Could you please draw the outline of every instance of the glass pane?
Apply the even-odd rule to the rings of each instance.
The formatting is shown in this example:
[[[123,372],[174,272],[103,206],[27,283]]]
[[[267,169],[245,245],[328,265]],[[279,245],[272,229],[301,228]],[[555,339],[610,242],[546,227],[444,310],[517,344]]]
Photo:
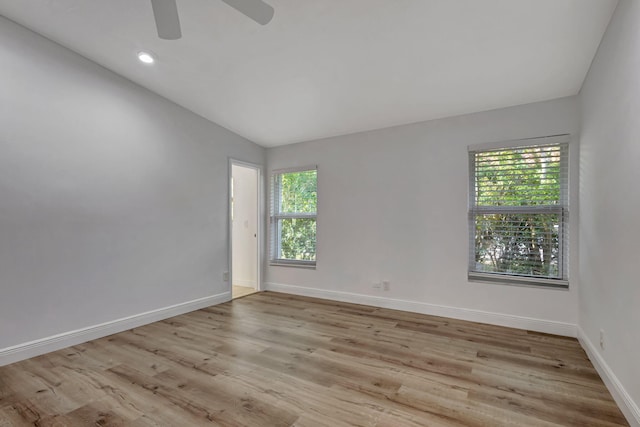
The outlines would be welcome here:
[[[316,218],[293,218],[291,219],[282,219],[278,220],[278,230],[280,238],[280,244],[278,258],[281,259],[315,261],[316,257]]]
[[[561,180],[566,171],[561,171],[561,146],[541,146],[533,147],[476,153],[475,164],[476,192],[476,205],[481,206],[514,206],[551,205],[560,203]]]
[[[477,215],[475,219],[475,272],[502,273],[554,278],[561,278],[558,265],[560,242],[560,214],[493,214],[489,215]]]
[[[285,173],[280,176],[280,205],[280,213],[315,213],[317,210],[317,170],[310,170],[301,172]]]

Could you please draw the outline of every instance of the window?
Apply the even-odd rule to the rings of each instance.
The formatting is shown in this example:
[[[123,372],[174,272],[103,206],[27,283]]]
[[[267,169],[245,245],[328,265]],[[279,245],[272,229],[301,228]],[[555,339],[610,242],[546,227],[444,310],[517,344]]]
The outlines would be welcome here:
[[[476,150],[471,149],[469,153],[470,169],[470,244],[469,279],[474,280],[541,285],[555,287],[567,287],[568,197],[568,136],[559,136],[520,141],[507,148]]]
[[[316,229],[317,207],[317,169],[313,167],[293,170],[274,171],[272,178],[272,202],[270,219],[271,231],[271,263],[277,265],[316,266]]]

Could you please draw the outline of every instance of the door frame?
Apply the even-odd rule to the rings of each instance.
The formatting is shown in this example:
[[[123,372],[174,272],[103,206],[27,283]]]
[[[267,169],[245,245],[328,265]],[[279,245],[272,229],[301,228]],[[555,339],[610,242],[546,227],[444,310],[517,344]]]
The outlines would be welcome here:
[[[233,281],[233,235],[232,212],[232,187],[233,165],[250,168],[256,170],[257,188],[256,194],[257,200],[257,220],[256,252],[255,256],[257,269],[256,276],[256,291],[262,291],[262,252],[264,227],[263,223],[264,211],[263,188],[263,166],[259,164],[245,161],[230,157],[228,159],[228,210],[227,208],[228,221],[228,291],[233,299],[232,291]]]

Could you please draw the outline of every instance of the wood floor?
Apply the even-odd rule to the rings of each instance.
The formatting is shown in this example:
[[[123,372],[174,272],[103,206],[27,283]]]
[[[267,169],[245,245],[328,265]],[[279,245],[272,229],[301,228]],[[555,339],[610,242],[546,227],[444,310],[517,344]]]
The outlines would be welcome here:
[[[251,295],[237,300],[0,368],[0,426],[197,426],[201,425],[330,427],[351,426],[401,427],[436,426],[615,426],[628,425],[576,340],[567,338],[448,319],[268,292]]]
[[[257,292],[254,288],[242,286],[234,285],[232,287],[232,298],[237,298],[252,294]]]

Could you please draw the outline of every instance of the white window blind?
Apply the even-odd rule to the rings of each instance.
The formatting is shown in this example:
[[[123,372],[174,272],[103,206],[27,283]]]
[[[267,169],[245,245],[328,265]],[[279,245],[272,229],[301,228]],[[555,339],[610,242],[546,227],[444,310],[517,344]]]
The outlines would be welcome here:
[[[295,169],[278,170],[273,172],[271,181],[270,248],[271,264],[313,267],[316,263],[316,234],[317,212],[317,170],[315,166]]]
[[[469,149],[470,175],[469,227],[470,233],[469,279],[561,287],[568,287],[568,143],[569,135],[518,141],[508,148]]]

